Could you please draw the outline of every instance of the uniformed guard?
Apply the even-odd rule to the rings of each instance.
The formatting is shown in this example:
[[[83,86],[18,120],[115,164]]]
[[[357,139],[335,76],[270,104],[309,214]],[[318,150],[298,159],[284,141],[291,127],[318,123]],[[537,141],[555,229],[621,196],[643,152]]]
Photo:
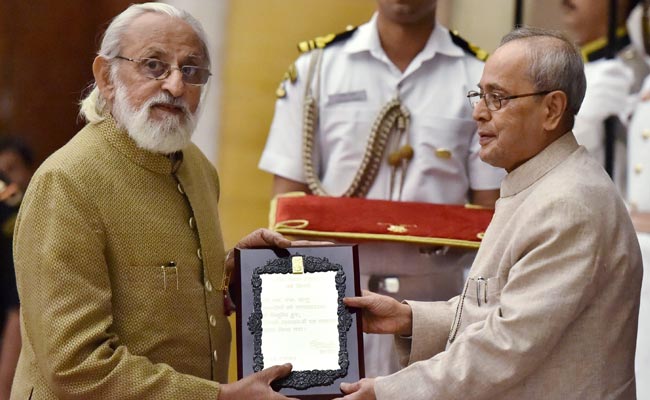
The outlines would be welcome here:
[[[87,122],[84,128],[40,165],[29,184],[16,219],[13,248],[19,300],[22,346],[11,390],[10,399],[91,399],[95,400],[160,399],[290,399],[273,389],[269,383],[290,373],[291,364],[270,367],[227,384],[231,329],[226,316],[230,311],[227,293],[230,274],[235,268],[234,257],[224,250],[218,208],[220,188],[217,170],[191,141],[205,85],[210,77],[210,57],[202,25],[187,12],[163,3],[154,2],[131,5],[109,23],[92,66],[94,85],[81,102],[80,114]],[[241,248],[300,245],[262,228],[243,238],[236,246]]]
[[[650,77],[646,77],[641,90],[636,98],[637,102],[628,130],[628,201],[632,219],[634,223],[642,253],[644,264],[644,278],[642,284],[636,356],[635,358],[637,382],[637,398],[642,399],[650,398],[650,281],[648,277],[650,273]],[[644,0],[632,13],[628,22],[629,29],[632,42],[638,50],[646,64],[650,67],[650,0]]]
[[[610,12],[611,0],[567,0],[563,2],[565,10],[565,23],[581,47],[585,64],[585,73],[587,80],[587,92],[573,130],[579,143],[584,146],[606,167],[605,121],[612,116],[618,119],[613,128],[615,139],[611,146],[612,169],[611,176],[623,195],[626,191],[626,138],[625,134],[630,110],[629,103],[630,96],[639,91],[644,77],[650,70],[635,47],[631,45],[625,22],[639,0],[616,0],[615,15],[616,27],[615,34],[616,40],[613,48],[617,56],[608,60],[608,21]]]
[[[301,191],[318,195],[363,197],[373,199],[451,204],[471,203],[492,207],[498,195],[498,188],[504,173],[483,163],[478,156],[480,147],[466,94],[477,85],[487,54],[435,22],[436,1],[405,1],[397,5],[385,0],[377,0],[377,11],[368,23],[336,35],[329,35],[299,44],[301,55],[285,75],[285,79],[278,89],[275,113],[269,137],[258,167],[275,175],[274,194]],[[460,292],[464,280],[462,267],[469,267],[474,254],[443,247],[427,247],[395,243],[366,242],[360,245],[361,282],[372,290],[390,294],[399,299],[432,300],[447,299]],[[385,375],[396,370],[399,364],[391,351],[393,338],[366,338],[366,371],[368,376]]]

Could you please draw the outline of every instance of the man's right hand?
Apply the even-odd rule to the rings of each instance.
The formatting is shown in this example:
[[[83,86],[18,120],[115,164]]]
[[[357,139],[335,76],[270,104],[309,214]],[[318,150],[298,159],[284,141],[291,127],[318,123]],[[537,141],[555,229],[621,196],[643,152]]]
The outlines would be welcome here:
[[[279,393],[275,392],[270,386],[271,382],[287,375],[291,372],[292,365],[288,363],[287,364],[274,366],[248,376],[238,381],[228,384],[224,384],[220,385],[221,390],[217,400],[265,399],[274,400],[298,400],[288,398]]]
[[[407,304],[401,303],[391,297],[377,294],[363,290],[363,297],[354,297],[344,298],[344,303],[349,307],[358,308],[362,309],[363,329],[365,333],[394,334],[398,334],[406,336],[410,336],[412,331],[412,314],[411,307]]]

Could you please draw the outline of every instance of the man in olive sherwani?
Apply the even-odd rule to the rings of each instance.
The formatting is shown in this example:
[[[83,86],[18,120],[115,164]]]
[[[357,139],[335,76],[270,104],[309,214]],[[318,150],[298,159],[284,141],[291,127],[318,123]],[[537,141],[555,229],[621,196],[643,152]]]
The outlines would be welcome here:
[[[189,140],[195,126],[202,92],[210,74],[210,59],[201,25],[190,15],[163,3],[135,4],[114,19],[107,30],[93,68],[96,86],[82,104],[81,113],[89,124],[38,169],[28,189],[16,224],[15,260],[21,307],[23,345],[11,399],[209,399],[286,398],[272,391],[268,383],[291,370],[290,364],[272,367],[235,383],[227,384],[230,337],[227,289],[232,258],[224,264],[225,256],[217,208],[220,191],[216,170]],[[291,242],[269,231],[258,230],[241,241],[239,246],[275,245],[287,247]]]

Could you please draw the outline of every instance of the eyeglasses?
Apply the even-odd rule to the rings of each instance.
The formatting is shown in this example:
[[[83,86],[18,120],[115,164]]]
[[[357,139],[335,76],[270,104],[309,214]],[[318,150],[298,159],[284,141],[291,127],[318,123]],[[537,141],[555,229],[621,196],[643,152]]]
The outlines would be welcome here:
[[[467,97],[472,108],[475,108],[478,103],[479,103],[480,99],[484,100],[487,107],[490,111],[499,111],[502,107],[502,101],[510,100],[520,98],[532,96],[545,95],[553,91],[551,90],[532,93],[507,96],[501,96],[497,94],[488,92],[489,93],[480,93],[476,91],[468,91]]]
[[[191,85],[202,85],[206,83],[211,75],[209,69],[196,66],[186,65],[178,67],[172,67],[169,63],[153,58],[149,58],[133,59],[117,55],[114,58],[128,61],[136,63],[141,74],[152,79],[159,80],[165,79],[170,75],[172,68],[181,71],[183,83],[184,82]]]

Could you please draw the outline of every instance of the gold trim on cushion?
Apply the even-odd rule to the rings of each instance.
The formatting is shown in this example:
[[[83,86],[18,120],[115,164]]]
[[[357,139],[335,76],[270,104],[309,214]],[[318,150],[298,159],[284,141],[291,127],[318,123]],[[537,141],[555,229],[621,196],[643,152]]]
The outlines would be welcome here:
[[[277,232],[286,235],[306,236],[326,238],[347,239],[377,240],[395,242],[400,242],[431,245],[451,246],[474,249],[478,249],[481,243],[471,241],[452,239],[424,237],[405,235],[383,234],[343,232],[328,232],[307,230],[295,229],[278,229]]]
[[[284,235],[304,236],[325,238],[340,239],[374,240],[396,242],[401,242],[427,245],[446,246],[450,246],[473,249],[479,249],[480,242],[466,240],[406,235],[403,233],[408,233],[408,227],[416,227],[416,225],[381,223],[387,226],[386,230],[392,233],[372,233],[319,231],[303,229],[309,226],[309,221],[304,219],[293,219],[276,222],[278,198],[293,197],[303,197],[308,195],[303,192],[297,191],[277,195],[271,200],[269,214],[269,229],[276,231]],[[475,209],[488,209],[479,205],[470,204],[466,204],[464,208]],[[484,232],[477,233],[477,238],[481,240]]]

